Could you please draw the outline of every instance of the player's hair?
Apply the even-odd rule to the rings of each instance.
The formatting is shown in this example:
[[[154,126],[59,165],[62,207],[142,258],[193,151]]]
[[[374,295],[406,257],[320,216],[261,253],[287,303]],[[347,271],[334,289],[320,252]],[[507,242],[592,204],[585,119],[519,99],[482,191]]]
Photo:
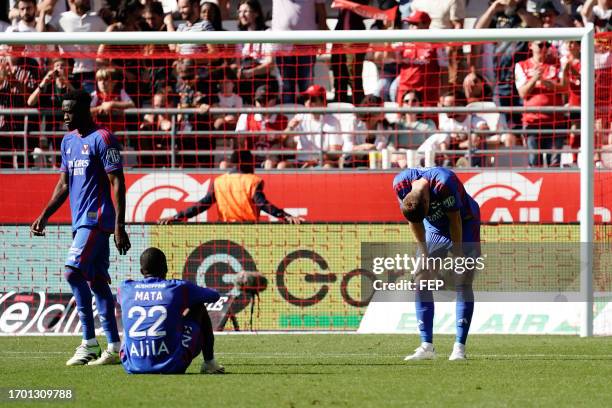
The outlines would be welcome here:
[[[406,195],[402,201],[401,209],[402,213],[407,220],[411,222],[422,222],[425,217],[426,213],[425,201],[422,190],[413,190]]]
[[[91,103],[91,95],[83,89],[77,89],[67,92],[63,98],[64,101],[68,100],[75,101],[77,106],[83,108],[83,110],[86,106],[88,110]]]
[[[145,250],[141,253],[140,259],[141,273],[146,276],[165,277],[168,271],[166,257],[163,251],[155,247],[150,247]]]
[[[237,169],[242,173],[254,173],[254,158],[252,154],[249,150],[235,150],[232,154],[230,159],[233,164],[236,165]]]

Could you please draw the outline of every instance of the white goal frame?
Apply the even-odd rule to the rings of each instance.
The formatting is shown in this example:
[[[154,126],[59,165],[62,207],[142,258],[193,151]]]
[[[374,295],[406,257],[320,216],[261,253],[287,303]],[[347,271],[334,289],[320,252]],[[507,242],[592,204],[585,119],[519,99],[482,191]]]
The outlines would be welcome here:
[[[102,43],[111,45],[148,44],[208,43],[212,44],[267,43],[315,44],[330,43],[430,42],[435,43],[493,41],[517,41],[556,40],[579,41],[581,45],[581,99],[580,198],[580,235],[581,253],[580,290],[584,303],[581,316],[580,337],[593,336],[593,251],[592,247],[594,227],[594,164],[592,160],[594,153],[594,29],[591,23],[585,28],[519,29],[502,29],[422,30],[325,31],[235,31],[213,32],[116,32],[62,33],[56,32],[34,33],[0,33],[0,44],[98,44]]]

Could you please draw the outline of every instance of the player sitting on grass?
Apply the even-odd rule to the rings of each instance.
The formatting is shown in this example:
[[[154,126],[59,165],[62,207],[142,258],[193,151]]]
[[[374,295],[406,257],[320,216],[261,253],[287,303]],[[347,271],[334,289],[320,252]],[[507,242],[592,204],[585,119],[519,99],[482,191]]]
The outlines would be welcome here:
[[[395,177],[393,187],[399,200],[402,213],[409,222],[421,253],[428,259],[445,258],[449,251],[455,259],[465,257],[477,259],[480,255],[480,213],[479,206],[465,190],[463,185],[454,172],[445,168],[421,168],[419,169],[406,169]],[[472,287],[473,271],[453,272],[457,294],[456,313],[456,341],[449,360],[465,360],[465,346],[474,308],[473,291]],[[433,359],[435,355],[433,344],[433,328],[434,310],[433,295],[431,290],[416,290],[416,312],[422,344],[416,349],[414,354],[407,356],[404,360],[416,360]],[[415,277],[417,281],[436,278],[436,271],[421,270]]]
[[[215,290],[200,287],[188,281],[166,279],[168,269],[165,255],[160,249],[152,247],[145,250],[140,257],[141,272],[144,276],[143,280],[127,280],[122,283],[118,296],[122,311],[122,319],[124,330],[124,344],[121,350],[121,361],[125,370],[129,373],[140,374],[183,374],[201,350],[205,359],[199,372],[209,374],[223,374],[226,370],[214,360],[214,335],[211,321],[204,303],[216,302],[220,296]]]
[[[120,254],[125,255],[131,246],[124,226],[125,202],[125,184],[119,145],[114,136],[93,121],[90,111],[91,96],[86,92],[79,90],[70,92],[65,96],[62,105],[65,124],[69,131],[63,138],[61,145],[61,175],[50,200],[40,216],[31,224],[31,233],[43,237],[48,219],[58,210],[69,195],[71,208],[73,241],[65,265],[65,275],[74,295],[81,324],[83,328],[83,340],[73,356],[66,364],[70,366],[87,364],[94,365],[119,364],[120,341],[115,317],[114,298],[109,286],[110,278],[108,273],[110,252],[109,243],[110,234],[114,233],[115,244]],[[100,347],[95,337],[94,317],[91,291],[95,296],[100,320],[108,341],[108,349],[101,353]],[[112,190],[115,197],[115,209],[111,197]]]

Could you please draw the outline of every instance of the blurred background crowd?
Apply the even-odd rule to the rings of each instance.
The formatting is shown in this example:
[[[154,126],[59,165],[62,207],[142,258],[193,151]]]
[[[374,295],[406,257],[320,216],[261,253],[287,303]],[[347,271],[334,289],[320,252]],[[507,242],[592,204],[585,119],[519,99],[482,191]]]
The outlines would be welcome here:
[[[57,152],[62,135],[61,96],[72,88],[84,88],[92,95],[91,110],[97,121],[117,134],[125,148],[127,165],[146,167],[225,167],[226,152],[240,147],[256,151],[257,165],[264,168],[367,167],[382,155],[389,166],[405,167],[413,151],[415,163],[454,166],[575,166],[575,153],[509,155],[498,152],[515,149],[562,149],[579,147],[579,114],[574,112],[521,112],[521,107],[580,107],[580,47],[578,42],[542,41],[530,42],[495,42],[458,45],[417,43],[298,45],[253,43],[233,45],[192,44],[123,46],[109,45],[0,45],[0,152],[0,167],[24,168],[26,157],[9,153],[27,150],[29,167],[57,167]],[[36,32],[179,31],[398,30],[579,27],[592,22],[601,39],[596,44],[596,109],[597,146],[604,149],[611,144],[612,62],[608,32],[612,29],[612,0],[334,0],[207,0],[10,0],[0,12],[0,31],[16,33]],[[369,112],[356,114],[310,113],[240,113],[241,108],[246,107],[372,107]],[[448,107],[450,112],[394,114],[383,109],[401,107]],[[483,114],[452,113],[454,107],[483,107]],[[16,108],[36,108],[39,113],[27,117],[10,111]],[[514,113],[495,113],[486,110],[493,107],[514,107]],[[152,113],[133,113],[133,108],[160,108]],[[191,109],[177,115],[164,112],[164,108]],[[600,166],[607,166],[607,155],[599,154],[595,159]],[[171,160],[169,151],[179,154]]]

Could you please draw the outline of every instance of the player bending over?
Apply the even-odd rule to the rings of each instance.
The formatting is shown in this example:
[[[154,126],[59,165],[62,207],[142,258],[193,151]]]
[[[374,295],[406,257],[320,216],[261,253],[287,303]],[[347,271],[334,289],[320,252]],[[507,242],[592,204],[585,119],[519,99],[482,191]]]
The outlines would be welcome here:
[[[465,190],[463,185],[454,172],[445,168],[422,168],[418,169],[406,169],[396,176],[393,183],[394,190],[400,202],[401,211],[410,224],[411,229],[419,246],[420,252],[431,259],[448,257],[449,252],[452,257],[471,257],[476,258],[480,256],[480,213],[479,206]],[[473,271],[467,271],[461,274],[452,272],[457,293],[456,308],[456,340],[449,360],[462,360],[466,359],[465,346],[474,308],[473,291],[472,287]],[[432,292],[428,290],[416,290],[416,313],[422,343],[412,355],[407,356],[404,360],[434,359],[433,334],[434,305]],[[415,278],[417,282],[424,279],[436,279],[436,271],[421,270]]]
[[[122,311],[122,319],[124,330],[124,344],[121,351],[121,361],[125,370],[129,373],[140,374],[154,373],[159,374],[183,374],[194,359],[202,351],[204,359],[200,372],[208,374],[223,374],[226,370],[214,360],[214,337],[212,325],[205,304],[215,302],[221,297],[215,290],[200,287],[188,281],[166,279],[168,269],[165,255],[160,249],[151,247],[145,250],[140,257],[141,272],[145,279],[139,281],[127,280],[122,283],[118,296]]]
[[[120,342],[114,310],[114,298],[109,286],[110,278],[108,273],[110,252],[109,243],[110,234],[114,233],[115,244],[120,254],[125,255],[130,248],[130,242],[125,230],[124,218],[125,210],[125,184],[119,145],[114,136],[94,123],[90,113],[91,96],[86,92],[80,90],[67,93],[62,104],[65,124],[69,131],[63,138],[61,145],[61,175],[50,200],[39,217],[30,225],[33,235],[42,236],[49,218],[57,211],[69,195],[71,208],[73,241],[65,265],[65,277],[71,287],[76,303],[80,321],[83,328],[83,341],[66,365],[86,365],[119,364]],[[108,341],[108,348],[102,353],[95,336],[91,291],[95,296],[100,320]],[[115,197],[115,208],[111,199],[111,189]]]

